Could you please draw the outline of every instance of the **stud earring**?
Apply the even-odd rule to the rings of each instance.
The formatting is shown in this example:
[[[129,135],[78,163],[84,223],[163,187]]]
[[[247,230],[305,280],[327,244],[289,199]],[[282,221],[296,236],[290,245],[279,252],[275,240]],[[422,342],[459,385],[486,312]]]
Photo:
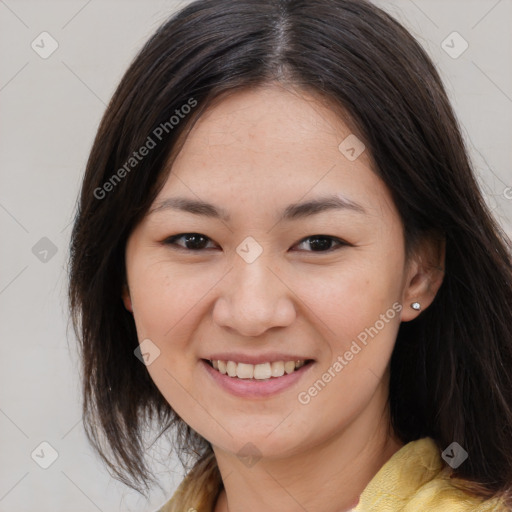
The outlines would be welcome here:
[[[421,309],[421,306],[419,302],[414,302],[411,304],[411,308],[418,311]]]

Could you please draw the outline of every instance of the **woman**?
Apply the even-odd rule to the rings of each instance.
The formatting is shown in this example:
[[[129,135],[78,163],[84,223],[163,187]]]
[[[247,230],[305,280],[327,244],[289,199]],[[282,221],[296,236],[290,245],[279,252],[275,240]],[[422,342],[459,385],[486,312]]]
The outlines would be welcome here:
[[[199,0],[185,7],[158,30],[131,64],[104,115],[88,163],[72,237],[70,301],[83,359],[84,422],[90,440],[117,477],[140,491],[153,479],[144,454],[145,428],[156,424],[174,439],[177,454],[193,465],[177,492],[160,510],[212,512],[284,511],[511,510],[512,454],[512,280],[510,242],[486,208],[476,183],[455,117],[433,63],[409,33],[385,12],[362,0]]]

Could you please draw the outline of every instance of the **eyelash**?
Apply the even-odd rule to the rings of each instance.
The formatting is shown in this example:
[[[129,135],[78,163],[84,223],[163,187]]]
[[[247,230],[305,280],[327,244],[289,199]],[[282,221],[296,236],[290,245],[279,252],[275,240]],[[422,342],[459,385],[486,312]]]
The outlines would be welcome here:
[[[178,245],[176,241],[188,235],[198,236],[206,240],[211,241],[208,237],[199,233],[191,232],[189,233],[182,233],[175,235],[169,237],[162,242],[164,245],[173,246],[173,249],[182,250],[189,252],[193,252],[197,253],[202,252],[207,249],[191,249]],[[302,239],[295,245],[299,245],[308,240],[313,239],[327,239],[335,242],[339,245],[330,248],[324,251],[306,251],[304,252],[319,253],[330,253],[344,246],[350,246],[352,245],[339,238],[326,235],[317,234]]]

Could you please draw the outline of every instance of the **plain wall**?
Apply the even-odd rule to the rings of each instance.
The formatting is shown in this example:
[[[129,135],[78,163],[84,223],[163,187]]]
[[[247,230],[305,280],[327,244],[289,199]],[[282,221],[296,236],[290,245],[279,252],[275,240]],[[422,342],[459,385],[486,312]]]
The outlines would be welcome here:
[[[145,41],[178,6],[188,3],[158,0],[120,1],[108,0],[76,1],[7,0],[0,2],[1,77],[0,82],[0,225],[3,241],[0,247],[0,454],[0,511],[19,512],[152,511],[170,496],[183,476],[180,465],[171,457],[167,470],[160,468],[165,493],[155,489],[150,502],[112,479],[87,443],[81,423],[81,400],[74,338],[68,326],[66,299],[66,263],[72,216],[88,153],[105,106],[132,58]],[[488,0],[382,0],[377,2],[405,24],[430,54],[441,73],[459,119],[489,204],[505,229],[512,235],[512,188],[511,154],[512,116],[512,0]],[[454,59],[441,47],[444,40],[455,30],[469,43],[466,52]],[[58,44],[57,50],[44,60],[30,45],[39,43],[39,51],[51,49],[49,36],[37,37],[46,30]],[[50,461],[51,449],[39,443],[48,442],[59,454],[49,468],[43,470],[30,456],[37,447],[35,459]],[[452,52],[460,49],[461,40],[451,38]]]

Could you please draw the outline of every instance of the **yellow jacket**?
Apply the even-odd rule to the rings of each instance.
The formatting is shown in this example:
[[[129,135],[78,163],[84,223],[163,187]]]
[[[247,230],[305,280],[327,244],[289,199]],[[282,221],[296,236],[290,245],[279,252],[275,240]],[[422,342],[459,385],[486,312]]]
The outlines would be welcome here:
[[[492,512],[505,512],[510,510],[499,499],[482,500],[467,494],[452,485],[449,478],[450,468],[445,465],[433,439],[427,437],[406,444],[387,461],[368,484],[360,496],[358,505],[352,512]],[[217,490],[204,490],[188,508],[179,512],[213,512],[216,495],[222,485],[220,482]],[[173,502],[179,494],[185,492],[191,481],[185,478],[169,501],[156,512],[169,512],[172,508]]]

